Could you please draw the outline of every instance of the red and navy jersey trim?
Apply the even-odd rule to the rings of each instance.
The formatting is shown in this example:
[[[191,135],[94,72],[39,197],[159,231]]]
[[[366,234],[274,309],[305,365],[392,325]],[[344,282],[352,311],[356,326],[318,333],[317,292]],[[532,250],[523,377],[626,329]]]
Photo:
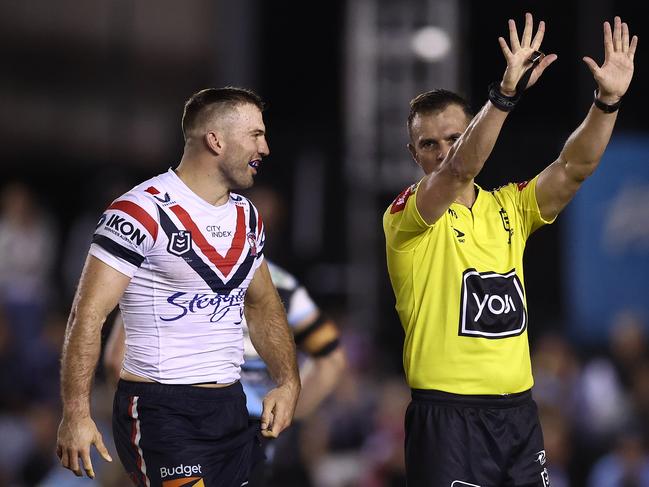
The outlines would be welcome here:
[[[145,210],[135,203],[127,200],[118,200],[109,206],[108,210],[118,210],[127,214],[139,222],[148,232],[152,237],[154,242],[157,240],[158,224]]]
[[[249,250],[245,259],[238,268],[232,277],[227,282],[221,279],[216,273],[193,249],[190,249],[183,254],[183,258],[187,263],[206,283],[215,293],[224,294],[228,294],[234,289],[238,288],[250,271],[255,259]],[[162,208],[158,207],[160,218],[160,225],[167,236],[170,240],[172,235],[184,229],[178,228]],[[193,227],[185,229],[191,232],[193,240],[198,243],[200,238],[205,239],[194,224]],[[236,259],[232,264],[228,264],[225,268],[231,269],[236,263]],[[218,255],[215,249],[210,245],[209,247]],[[222,267],[217,265],[212,262],[217,268],[221,269]],[[244,236],[245,234],[245,220],[241,219],[244,221]],[[199,248],[204,251],[200,244]],[[239,249],[240,255],[242,249]]]
[[[212,245],[211,246],[185,209],[176,204],[170,207],[171,211],[176,215],[183,225],[192,235],[194,241],[209,261],[217,267],[226,278],[238,260],[244,248],[246,233],[246,227],[243,207],[237,205],[237,221],[235,233],[231,246],[223,258]]]
[[[128,262],[137,267],[140,267],[144,259],[143,256],[131,250],[124,247],[108,237],[101,235],[95,235],[93,238],[92,243],[98,245],[111,254]]]

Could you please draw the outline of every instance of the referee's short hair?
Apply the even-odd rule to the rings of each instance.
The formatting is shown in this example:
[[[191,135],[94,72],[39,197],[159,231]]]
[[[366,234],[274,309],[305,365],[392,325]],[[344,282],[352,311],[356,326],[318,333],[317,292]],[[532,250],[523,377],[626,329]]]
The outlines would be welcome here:
[[[474,116],[468,101],[458,94],[444,89],[434,89],[427,92],[421,93],[410,101],[410,112],[407,121],[408,132],[411,135],[412,126],[415,116],[429,114],[446,109],[450,105],[458,105],[464,112],[469,120]]]
[[[183,134],[185,140],[196,135],[196,130],[214,117],[231,110],[240,105],[247,104],[251,104],[257,107],[260,111],[264,111],[265,105],[261,97],[251,90],[237,87],[228,86],[223,88],[209,88],[201,90],[195,93],[186,101],[181,122]]]

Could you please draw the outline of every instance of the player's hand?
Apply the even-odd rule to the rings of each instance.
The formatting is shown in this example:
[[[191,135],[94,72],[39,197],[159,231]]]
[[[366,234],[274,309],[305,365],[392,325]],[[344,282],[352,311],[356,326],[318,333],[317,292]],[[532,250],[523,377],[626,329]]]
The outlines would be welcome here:
[[[269,391],[263,399],[263,410],[261,418],[261,432],[264,437],[277,438],[281,432],[291,424],[299,394],[299,386],[289,384],[280,386]]]
[[[634,57],[638,41],[638,37],[634,35],[630,40],[628,24],[622,22],[620,17],[616,15],[612,32],[610,22],[604,22],[603,28],[605,57],[601,68],[592,58],[585,56],[583,60],[591,71],[598,85],[599,93],[598,98],[605,103],[612,104],[617,103],[626,92],[633,76],[634,68]]]
[[[93,420],[89,417],[74,419],[68,419],[64,417],[59,426],[57,437],[57,455],[61,462],[62,466],[71,470],[78,476],[83,476],[82,470],[82,466],[89,478],[94,478],[95,474],[90,457],[90,446],[94,445],[105,460],[111,462],[113,462],[103,442],[102,437],[97,428]],[[80,464],[79,459],[81,459],[82,465]]]
[[[536,33],[533,38],[533,18],[531,13],[526,13],[524,30],[521,38],[519,38],[515,22],[512,18],[508,20],[510,41],[509,46],[503,37],[498,38],[500,46],[507,62],[507,67],[503,76],[500,87],[502,94],[509,96],[515,96],[517,84],[525,72],[532,64],[530,59],[535,52],[540,50],[545,31],[545,21],[540,21]],[[534,85],[546,68],[557,59],[557,54],[550,54],[543,57],[532,72],[529,81],[524,88],[528,88]]]

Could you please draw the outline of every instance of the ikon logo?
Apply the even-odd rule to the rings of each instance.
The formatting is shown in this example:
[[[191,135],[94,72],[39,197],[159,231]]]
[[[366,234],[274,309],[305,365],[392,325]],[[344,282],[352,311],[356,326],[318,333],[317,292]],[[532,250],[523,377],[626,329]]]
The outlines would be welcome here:
[[[488,338],[501,338],[520,335],[526,329],[527,315],[524,303],[524,294],[522,284],[513,270],[506,274],[491,272],[480,273],[473,269],[467,269],[463,275],[460,310],[459,336],[478,336]]]
[[[171,233],[167,248],[168,252],[176,256],[180,256],[192,250],[192,241],[191,232],[183,230]]]
[[[126,218],[118,216],[117,214],[112,214],[106,223],[106,215],[104,213],[96,226],[98,227],[103,223],[105,223],[106,228],[114,230],[113,232],[129,238],[132,241],[139,245],[146,239],[146,235],[141,232],[133,223],[129,222]]]

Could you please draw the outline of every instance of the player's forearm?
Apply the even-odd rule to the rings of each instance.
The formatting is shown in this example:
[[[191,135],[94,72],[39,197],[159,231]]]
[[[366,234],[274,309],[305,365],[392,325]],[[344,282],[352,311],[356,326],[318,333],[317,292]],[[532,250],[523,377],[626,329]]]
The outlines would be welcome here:
[[[272,378],[279,386],[286,385],[300,388],[300,380],[297,365],[295,343],[286,321],[285,313],[279,300],[275,303],[269,303],[265,306],[246,306],[246,316],[248,323],[251,340],[255,348],[267,366]]]
[[[568,174],[577,182],[581,182],[594,172],[609,142],[617,116],[617,112],[607,114],[593,105],[583,122],[570,136],[561,152],[560,159],[565,161]]]
[[[63,404],[63,416],[84,417],[90,415],[90,394],[93,376],[100,354],[101,342],[100,331],[103,320],[90,313],[81,313],[73,309],[69,320],[62,354],[61,377],[61,392]]]
[[[314,359],[312,366],[307,372],[302,379],[302,389],[295,413],[295,417],[299,419],[303,419],[310,416],[318,407],[322,402],[336,387],[346,366],[346,360],[343,350],[339,347],[326,356]]]
[[[470,181],[479,173],[494,147],[508,113],[496,108],[491,102],[487,102],[469,124],[466,130],[450,150],[444,164],[450,170],[462,181]]]

